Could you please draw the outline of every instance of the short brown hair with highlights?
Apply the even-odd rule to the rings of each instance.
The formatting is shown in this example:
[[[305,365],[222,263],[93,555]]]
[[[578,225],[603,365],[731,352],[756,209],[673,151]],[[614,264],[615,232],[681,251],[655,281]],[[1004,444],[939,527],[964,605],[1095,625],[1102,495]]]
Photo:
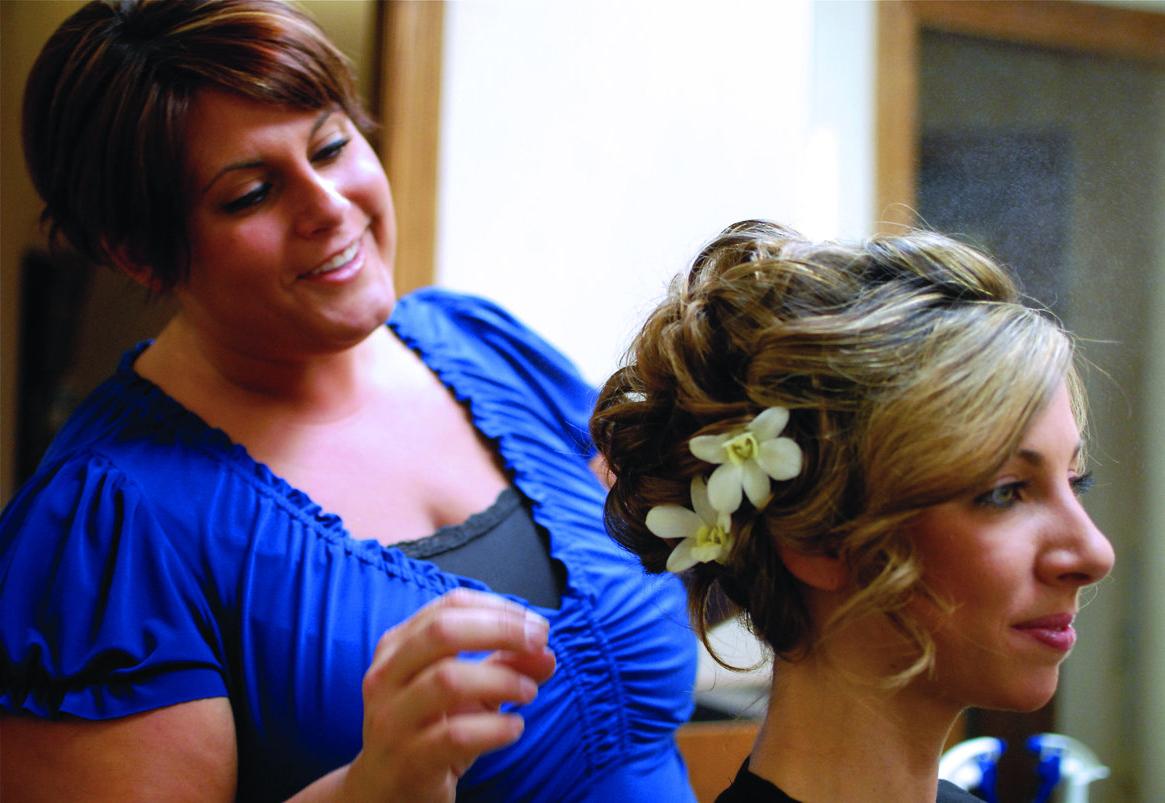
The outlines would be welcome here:
[[[817,637],[796,583],[778,556],[778,543],[811,554],[839,555],[853,580],[853,596],[828,626],[875,612],[884,614],[918,649],[918,661],[890,682],[903,682],[930,665],[934,645],[906,610],[911,599],[928,594],[905,525],[924,508],[958,497],[988,481],[1017,448],[1024,431],[1062,381],[1067,381],[1081,429],[1084,415],[1070,338],[1050,315],[1025,304],[1010,273],[977,249],[931,231],[876,237],[857,245],[809,241],[788,228],[761,221],[743,221],[724,230],[675,281],[634,340],[623,366],[605,383],[591,422],[592,435],[615,478],[606,506],[607,529],[653,572],[663,572],[672,544],[651,534],[644,521],[651,507],[664,504],[689,505],[690,478],[707,475],[712,467],[689,453],[691,437],[735,430],[768,406],[791,410],[786,431],[804,450],[804,469],[794,480],[773,483],[773,500],[760,512],[745,502],[733,517],[735,543],[727,564],[698,564],[686,572],[695,626],[704,639],[726,598],[739,608],[751,629],[785,659],[811,652]]]
[[[168,290],[186,278],[189,258],[186,218],[189,196],[184,143],[187,117],[196,94],[203,89],[221,90],[266,103],[305,109],[339,108],[363,129],[371,124],[358,98],[350,64],[310,18],[290,4],[274,0],[97,0],[82,7],[56,30],[36,60],[26,84],[23,109],[23,144],[32,181],[45,203],[43,216],[54,242],[61,236],[86,258],[97,264],[116,265],[118,252],[149,268],[159,290]]]

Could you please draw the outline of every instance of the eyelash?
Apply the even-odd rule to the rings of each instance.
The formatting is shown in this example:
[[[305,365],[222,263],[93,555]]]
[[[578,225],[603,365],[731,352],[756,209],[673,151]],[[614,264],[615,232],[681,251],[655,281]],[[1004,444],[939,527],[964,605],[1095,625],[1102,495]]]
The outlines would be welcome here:
[[[263,202],[266,198],[272,186],[270,182],[264,182],[254,189],[240,197],[222,205],[222,209],[229,214],[236,214],[247,210]],[[341,137],[324,146],[311,157],[314,164],[325,164],[335,161],[350,142],[350,137]]]
[[[1086,493],[1094,487],[1096,481],[1091,471],[1088,471],[1071,479],[1070,483],[1074,492],[1077,496],[1081,496]]]
[[[350,138],[346,137],[341,137],[322,147],[313,157],[313,161],[318,162],[325,162],[333,160],[338,157],[350,142]]]
[[[1027,488],[1028,483],[1023,481],[1017,481],[1003,484],[995,487],[975,498],[974,503],[978,506],[1000,510],[1008,509],[1021,499],[1020,493]],[[1095,480],[1091,471],[1071,478],[1069,482],[1073,491],[1077,496],[1081,496],[1093,487]],[[1006,499],[999,498],[1002,492],[1008,494]]]
[[[222,210],[230,214],[239,213],[259,204],[266,198],[271,186],[269,182],[264,182],[253,190],[238,198],[222,205]]]

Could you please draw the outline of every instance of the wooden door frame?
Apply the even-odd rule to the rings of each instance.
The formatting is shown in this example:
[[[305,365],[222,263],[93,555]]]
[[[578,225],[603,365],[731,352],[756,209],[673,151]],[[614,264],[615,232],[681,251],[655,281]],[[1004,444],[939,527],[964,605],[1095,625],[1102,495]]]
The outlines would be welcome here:
[[[918,223],[915,214],[917,176],[920,154],[918,98],[919,82],[919,43],[922,30],[929,29],[1070,52],[1085,53],[1165,65],[1165,14],[1065,0],[885,0],[877,3],[876,22],[875,151],[875,228],[880,230]]]
[[[435,281],[437,195],[444,3],[419,0],[392,0],[379,5],[380,46],[378,78],[378,109],[381,121],[378,148],[393,190],[397,225],[397,244],[395,264],[395,283],[399,295]]]

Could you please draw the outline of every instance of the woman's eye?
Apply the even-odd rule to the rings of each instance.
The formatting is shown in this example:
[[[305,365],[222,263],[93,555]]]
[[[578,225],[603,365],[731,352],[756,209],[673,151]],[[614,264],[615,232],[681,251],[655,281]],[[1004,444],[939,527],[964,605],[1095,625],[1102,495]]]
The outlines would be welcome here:
[[[222,205],[223,210],[229,213],[237,213],[251,208],[262,202],[267,196],[270,190],[270,184],[264,183],[258,186],[254,189],[236,199]]]
[[[980,506],[999,509],[1007,509],[1020,500],[1020,495],[1024,486],[1024,482],[1012,482],[999,485],[975,498],[975,504]]]
[[[1071,477],[1069,481],[1074,493],[1078,496],[1088,492],[1095,485],[1095,479],[1091,471],[1077,476]]]
[[[342,137],[335,140],[326,145],[313,155],[313,161],[318,162],[325,162],[333,160],[339,156],[340,154],[349,143],[351,139]]]

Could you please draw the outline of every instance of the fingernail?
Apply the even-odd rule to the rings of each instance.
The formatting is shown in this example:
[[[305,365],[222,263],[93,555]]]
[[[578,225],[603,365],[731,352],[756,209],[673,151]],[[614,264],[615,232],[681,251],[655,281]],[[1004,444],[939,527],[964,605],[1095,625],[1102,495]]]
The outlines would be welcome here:
[[[544,646],[546,644],[549,630],[549,622],[543,617],[530,611],[527,611],[524,624],[525,635],[528,646],[535,648]]]

